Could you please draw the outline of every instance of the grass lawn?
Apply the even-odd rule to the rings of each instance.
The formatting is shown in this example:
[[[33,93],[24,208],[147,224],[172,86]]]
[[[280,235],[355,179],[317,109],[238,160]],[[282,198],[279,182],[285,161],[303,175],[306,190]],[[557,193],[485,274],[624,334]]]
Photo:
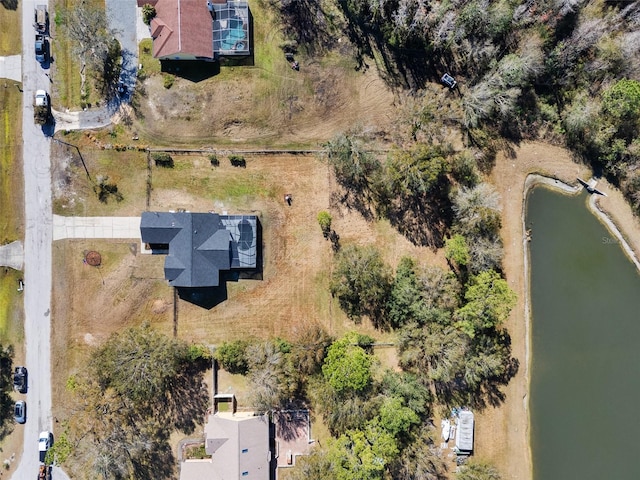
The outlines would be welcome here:
[[[81,86],[80,64],[73,52],[74,44],[63,31],[63,18],[60,12],[65,9],[71,9],[82,3],[87,3],[103,10],[105,9],[104,0],[56,0],[55,5],[50,6],[50,10],[56,12],[51,18],[51,25],[52,35],[54,39],[51,43],[52,55],[54,59],[53,67],[54,89],[53,87],[54,104],[67,108],[76,109],[86,105],[94,104],[100,100],[100,96],[93,87],[93,82],[88,74],[83,92]]]
[[[21,151],[21,113],[22,101],[20,92],[14,88],[0,88],[0,103],[3,107],[0,127],[0,243],[5,244],[23,238],[23,193]],[[22,276],[21,272],[6,268],[0,268],[0,343],[19,341],[22,337],[21,308],[20,295],[17,291],[17,280]]]
[[[155,74],[160,73],[161,69],[160,61],[154,58],[152,52],[153,44],[151,39],[143,39],[139,45],[139,62],[142,66],[142,68],[139,72],[139,77],[148,76]]]
[[[68,171],[57,170],[53,172],[55,184],[59,186],[55,193],[54,213],[64,215],[93,216],[136,216],[146,208],[146,193],[147,165],[146,153],[134,150],[118,151],[114,149],[100,149],[89,143],[84,134],[75,133],[62,137],[64,141],[78,146],[81,156],[71,147],[54,145],[54,155],[60,155],[68,165]],[[95,188],[102,179],[104,183],[117,186],[119,196],[109,195],[104,202],[99,200]],[[103,134],[104,142],[112,136]],[[85,165],[91,179],[86,177]],[[114,129],[114,136],[117,136],[117,129]]]
[[[21,8],[22,2],[14,2],[17,4],[15,9],[9,9],[4,6],[4,3],[0,3],[0,33],[0,56],[20,54],[22,49],[21,40],[22,42],[21,29],[22,22],[21,15]]]

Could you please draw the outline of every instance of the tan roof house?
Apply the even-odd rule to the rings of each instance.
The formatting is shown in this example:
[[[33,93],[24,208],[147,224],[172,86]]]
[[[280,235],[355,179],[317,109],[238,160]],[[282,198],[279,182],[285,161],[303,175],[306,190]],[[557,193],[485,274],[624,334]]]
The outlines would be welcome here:
[[[200,460],[185,460],[181,463],[180,480],[269,480],[271,455],[269,448],[269,419],[267,415],[257,415],[245,412],[218,412],[209,415],[205,427],[205,452],[212,457]]]

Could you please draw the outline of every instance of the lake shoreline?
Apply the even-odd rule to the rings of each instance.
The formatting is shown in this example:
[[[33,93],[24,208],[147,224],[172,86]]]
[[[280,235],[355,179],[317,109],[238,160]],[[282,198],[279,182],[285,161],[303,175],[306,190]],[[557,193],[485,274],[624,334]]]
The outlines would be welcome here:
[[[517,374],[504,389],[505,397],[501,404],[478,413],[476,427],[476,454],[478,458],[496,464],[504,479],[528,480],[532,478],[532,463],[529,432],[529,406],[530,339],[528,275],[529,275],[527,238],[525,220],[527,192],[535,185],[542,184],[575,194],[581,191],[576,178],[591,178],[591,173],[588,166],[576,163],[568,150],[539,142],[527,142],[515,148],[512,155],[499,154],[490,177],[502,199],[503,215],[502,237],[505,247],[504,270],[509,286],[518,294],[518,302],[505,326],[512,339],[512,356],[519,360],[519,368]],[[633,213],[620,192],[604,180],[599,180],[598,189],[606,193],[607,197],[591,197],[598,218],[610,229],[612,224],[621,236],[615,240],[624,239],[633,255],[637,256],[640,251],[640,223]],[[604,218],[608,218],[611,226]]]

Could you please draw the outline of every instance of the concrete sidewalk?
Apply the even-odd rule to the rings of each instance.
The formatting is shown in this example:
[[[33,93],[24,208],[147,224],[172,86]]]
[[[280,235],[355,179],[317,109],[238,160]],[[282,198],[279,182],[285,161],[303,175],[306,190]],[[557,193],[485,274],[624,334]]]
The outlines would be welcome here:
[[[140,224],[140,217],[73,217],[54,215],[53,222],[53,240],[80,238],[107,239],[111,238],[126,239],[136,239],[141,241]]]
[[[23,244],[19,241],[13,241],[15,242],[0,246],[0,266],[10,267],[16,270],[22,270],[24,261]]]
[[[0,57],[0,78],[4,78],[12,80],[19,82],[22,82],[22,55],[14,55],[8,56]]]

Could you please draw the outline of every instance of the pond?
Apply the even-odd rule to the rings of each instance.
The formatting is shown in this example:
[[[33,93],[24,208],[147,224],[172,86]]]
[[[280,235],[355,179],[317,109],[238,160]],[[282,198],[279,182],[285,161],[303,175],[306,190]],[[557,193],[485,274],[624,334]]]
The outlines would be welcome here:
[[[530,412],[534,480],[610,479],[621,480],[640,479],[640,347],[640,276],[615,238],[587,208],[587,195],[568,196],[537,186],[530,193],[527,200],[526,226],[531,229],[530,254],[531,276],[531,339],[532,351]]]

